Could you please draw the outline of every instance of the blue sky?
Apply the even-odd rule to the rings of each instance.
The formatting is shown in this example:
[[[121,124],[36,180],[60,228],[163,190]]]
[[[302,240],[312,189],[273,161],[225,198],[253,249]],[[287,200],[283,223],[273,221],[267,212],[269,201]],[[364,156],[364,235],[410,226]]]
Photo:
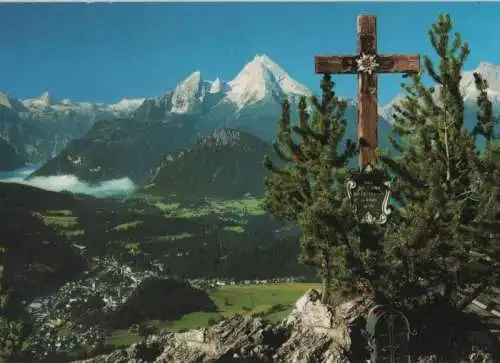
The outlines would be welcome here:
[[[356,49],[356,18],[358,14],[375,14],[378,19],[378,53],[417,53],[434,55],[430,46],[427,31],[439,12],[451,13],[455,28],[471,46],[472,52],[465,69],[475,69],[480,61],[488,61],[500,65],[499,31],[500,3],[355,3],[213,3],[83,4],[0,4],[0,89],[18,98],[38,97],[45,89],[50,89],[54,97],[84,101],[115,102],[125,97],[145,97],[156,96],[171,88],[195,70],[200,70],[205,79],[232,79],[244,65],[257,54],[266,54],[287,70],[290,75],[314,91],[319,91],[319,76],[314,74],[313,61],[316,54],[353,54]],[[379,79],[379,103],[386,103],[400,92],[401,76],[383,74]],[[355,76],[343,75],[334,77],[339,95],[355,98],[356,82]]]

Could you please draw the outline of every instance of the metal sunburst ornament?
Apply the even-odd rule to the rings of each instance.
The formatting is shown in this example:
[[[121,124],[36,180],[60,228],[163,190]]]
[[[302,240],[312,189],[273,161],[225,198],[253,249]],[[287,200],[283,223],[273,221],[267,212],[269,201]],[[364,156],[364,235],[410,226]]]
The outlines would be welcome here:
[[[377,68],[381,65],[377,64],[376,55],[373,55],[361,54],[359,58],[356,59],[358,71],[367,73],[371,75],[375,70]]]

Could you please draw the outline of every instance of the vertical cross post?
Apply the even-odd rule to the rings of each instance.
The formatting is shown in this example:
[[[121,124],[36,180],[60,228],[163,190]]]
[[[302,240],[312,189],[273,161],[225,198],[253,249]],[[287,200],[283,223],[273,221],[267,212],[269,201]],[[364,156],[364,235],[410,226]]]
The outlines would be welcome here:
[[[375,73],[371,72],[358,72],[358,131],[359,153],[359,164],[362,169],[365,165],[370,165],[375,169],[376,159],[376,155],[375,150],[377,146],[377,120],[378,108],[377,85],[377,77]],[[366,66],[369,66],[368,62],[372,59],[377,60],[369,57],[376,57],[377,51],[376,16],[358,16],[357,23],[357,32],[358,54],[362,55],[361,61],[357,64],[362,66],[364,61]]]

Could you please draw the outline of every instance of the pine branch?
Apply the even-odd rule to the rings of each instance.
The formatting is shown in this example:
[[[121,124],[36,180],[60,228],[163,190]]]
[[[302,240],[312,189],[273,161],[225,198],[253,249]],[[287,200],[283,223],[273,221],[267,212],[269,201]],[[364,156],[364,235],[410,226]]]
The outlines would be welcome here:
[[[449,183],[451,179],[451,169],[449,145],[448,134],[448,127],[447,120],[446,115],[447,117],[446,108],[444,111],[444,140],[446,156],[446,181]]]
[[[425,187],[425,183],[422,181],[414,177],[407,169],[407,168],[401,165],[392,159],[388,157],[381,155],[380,160],[385,164],[393,171],[404,180],[410,183],[413,187],[421,189]]]
[[[291,178],[291,175],[289,171],[278,167],[275,163],[274,164],[267,154],[266,156],[265,154],[263,162],[263,166],[270,171],[275,174],[278,174],[285,178]]]
[[[428,73],[433,80],[438,84],[443,84],[443,80],[441,78],[437,73],[434,68],[432,62],[428,56],[425,56],[423,57],[424,61],[424,65]]]

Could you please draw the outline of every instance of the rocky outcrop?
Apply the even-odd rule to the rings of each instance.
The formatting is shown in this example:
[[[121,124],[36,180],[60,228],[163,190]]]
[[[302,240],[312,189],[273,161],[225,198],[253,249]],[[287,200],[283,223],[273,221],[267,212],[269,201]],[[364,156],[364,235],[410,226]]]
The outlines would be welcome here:
[[[331,309],[320,303],[318,291],[310,290],[297,303],[295,308],[288,318],[278,325],[274,325],[257,316],[244,316],[238,315],[208,328],[179,333],[168,333],[161,336],[150,337],[144,342],[135,344],[125,350],[115,352],[109,355],[96,357],[79,363],[130,362],[181,363],[210,362],[263,362],[303,363],[324,362],[333,363],[348,362],[352,353],[351,324],[360,313],[366,310],[368,304],[361,300],[348,302]]]
[[[181,333],[167,333],[160,336],[151,336],[145,341],[132,345],[128,349],[74,363],[130,363],[135,362],[172,363],[191,363],[214,362],[223,363],[234,362],[257,363],[330,363],[369,362],[366,340],[363,333],[363,321],[369,310],[376,302],[366,298],[358,298],[350,300],[333,307],[323,305],[320,301],[320,293],[312,289],[297,301],[295,308],[289,316],[278,325],[271,324],[258,316],[244,316],[238,315],[230,319],[222,321],[210,328],[194,330]],[[462,359],[452,360],[459,362],[493,363],[491,356],[479,350],[475,350]],[[434,355],[417,358],[418,363],[439,362]]]

